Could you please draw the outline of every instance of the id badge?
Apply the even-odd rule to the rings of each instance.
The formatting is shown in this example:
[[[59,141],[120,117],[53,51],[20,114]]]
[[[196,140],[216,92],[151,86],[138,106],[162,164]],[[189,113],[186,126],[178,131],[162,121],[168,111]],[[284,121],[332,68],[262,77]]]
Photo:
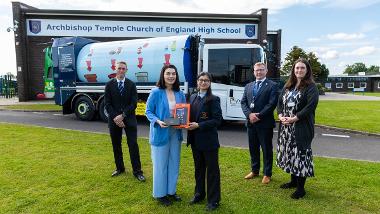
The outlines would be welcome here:
[[[250,105],[250,108],[253,109],[255,105],[254,105],[253,101]]]
[[[288,102],[287,106],[288,104],[288,107],[294,107],[295,106],[295,102]]]

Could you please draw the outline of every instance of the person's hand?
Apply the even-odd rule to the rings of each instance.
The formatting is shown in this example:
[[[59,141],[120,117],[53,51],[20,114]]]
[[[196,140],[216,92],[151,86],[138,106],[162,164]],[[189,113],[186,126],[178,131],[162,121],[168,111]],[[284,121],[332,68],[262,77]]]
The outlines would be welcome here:
[[[195,122],[190,122],[188,127],[185,129],[189,130],[193,130],[199,128],[199,124]]]
[[[113,119],[113,120],[118,127],[124,128],[125,126],[124,122],[123,121],[124,118],[122,114],[118,115]]]
[[[116,123],[117,126],[121,128],[125,128],[125,125],[123,121]]]
[[[283,117],[283,120],[285,121],[281,122],[285,125],[289,125],[294,123],[298,121],[299,120],[297,116],[293,116],[295,117]]]
[[[279,114],[278,117],[281,123],[285,122],[286,121],[285,117],[282,116],[282,114]]]
[[[257,113],[250,113],[249,116],[249,122],[253,124],[254,123],[260,120],[257,116],[259,114]]]
[[[161,128],[167,128],[168,126],[166,123],[160,120],[158,120],[155,122],[159,124]]]

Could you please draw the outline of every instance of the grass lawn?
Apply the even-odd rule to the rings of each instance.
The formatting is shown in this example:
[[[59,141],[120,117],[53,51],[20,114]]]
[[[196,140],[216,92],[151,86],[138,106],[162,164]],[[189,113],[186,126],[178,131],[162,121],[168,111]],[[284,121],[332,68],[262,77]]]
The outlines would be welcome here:
[[[0,123],[0,188],[0,213],[148,213],[204,213],[205,204],[190,206],[187,202],[192,198],[194,186],[192,151],[184,146],[182,147],[180,177],[178,187],[178,194],[184,198],[182,202],[176,203],[170,207],[162,207],[151,197],[152,185],[152,170],[149,145],[146,139],[139,139],[141,158],[144,173],[147,178],[147,183],[141,183],[134,179],[131,170],[127,146],[123,144],[124,156],[128,174],[114,178],[110,177],[114,167],[112,150],[109,136],[104,134],[97,134]],[[222,197],[220,213],[353,213],[375,213],[380,211],[380,163],[376,163],[335,159],[315,158],[316,177],[308,180],[306,186],[307,194],[305,198],[300,200],[292,200],[289,196],[293,190],[281,190],[279,185],[289,180],[289,175],[274,167],[273,181],[267,186],[261,184],[261,178],[247,181],[242,178],[249,170],[249,157],[248,150],[243,149],[221,148],[220,153],[221,181],[222,185]]]
[[[62,107],[58,105],[52,104],[23,104],[21,105],[14,105],[4,106],[5,109],[17,110],[34,111],[42,110],[55,111],[61,111],[62,109]]]
[[[367,96],[373,96],[380,97],[380,92],[364,92],[364,95],[363,92],[355,92],[354,95],[359,95],[364,96],[362,95]]]
[[[380,133],[380,101],[320,101],[317,108],[316,115],[316,123],[318,124],[350,129],[364,131],[374,133]]]

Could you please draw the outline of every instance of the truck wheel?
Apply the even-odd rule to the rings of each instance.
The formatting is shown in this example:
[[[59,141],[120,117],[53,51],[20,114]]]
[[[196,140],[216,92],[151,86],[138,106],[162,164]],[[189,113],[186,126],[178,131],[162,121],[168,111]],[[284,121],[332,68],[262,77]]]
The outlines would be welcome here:
[[[78,118],[81,120],[89,121],[92,120],[95,114],[95,107],[91,99],[85,96],[82,96],[78,98],[75,103],[75,108],[74,110],[77,117]]]
[[[108,113],[105,108],[105,101],[103,98],[99,106],[99,115],[102,121],[103,120],[104,122],[108,122],[108,115],[109,117]]]

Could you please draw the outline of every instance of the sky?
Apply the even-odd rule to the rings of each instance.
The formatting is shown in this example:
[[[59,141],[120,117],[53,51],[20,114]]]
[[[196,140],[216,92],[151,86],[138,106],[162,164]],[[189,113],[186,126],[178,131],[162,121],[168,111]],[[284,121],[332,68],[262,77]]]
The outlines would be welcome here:
[[[314,52],[322,63],[326,64],[332,75],[342,74],[346,66],[358,62],[362,62],[368,66],[373,65],[380,66],[380,0],[337,0],[333,1],[323,0],[269,0],[265,1],[251,0],[142,0],[135,1],[125,0],[35,0],[24,0],[20,2],[42,9],[98,10],[117,11],[169,12],[217,13],[250,14],[262,8],[268,8],[268,30],[282,29],[282,61],[294,45],[298,46],[308,52]],[[0,75],[10,72],[16,74],[16,68],[14,42],[14,32],[7,32],[7,27],[13,27],[11,1],[7,0],[0,0]]]

